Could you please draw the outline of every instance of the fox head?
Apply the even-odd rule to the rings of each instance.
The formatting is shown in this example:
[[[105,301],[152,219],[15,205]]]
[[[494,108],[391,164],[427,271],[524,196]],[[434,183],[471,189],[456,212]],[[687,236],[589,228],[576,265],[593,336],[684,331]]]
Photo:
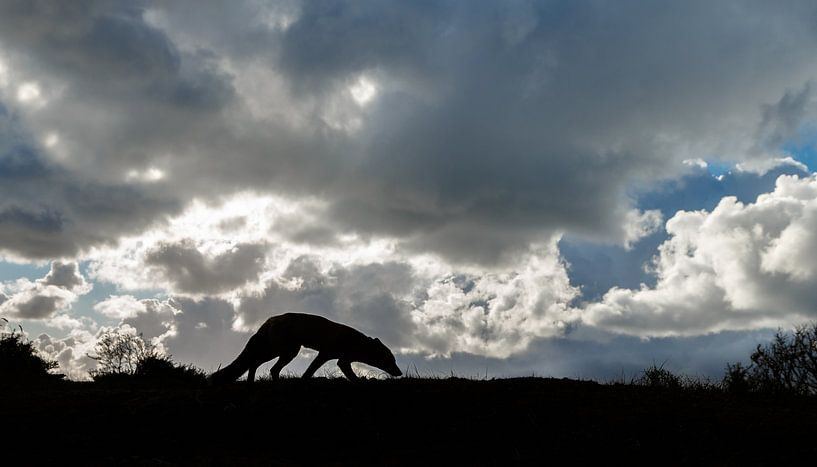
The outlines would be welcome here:
[[[378,338],[369,338],[367,348],[364,357],[360,359],[361,362],[380,369],[395,377],[402,376],[402,372],[397,365],[394,356],[388,347],[386,347]]]

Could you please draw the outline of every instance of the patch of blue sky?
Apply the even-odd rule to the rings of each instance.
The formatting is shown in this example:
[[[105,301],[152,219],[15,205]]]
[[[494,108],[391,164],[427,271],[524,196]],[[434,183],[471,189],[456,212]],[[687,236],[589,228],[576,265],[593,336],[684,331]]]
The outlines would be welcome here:
[[[707,165],[706,170],[707,168],[708,173],[715,177],[728,174],[733,171],[736,165],[734,161],[714,160],[706,160]]]
[[[38,279],[43,277],[50,271],[50,263],[37,264],[27,263],[17,263],[0,261],[0,282],[14,281],[20,278],[26,278],[32,280]]]
[[[796,160],[806,165],[812,173],[817,171],[817,128],[811,128],[801,131],[797,138],[784,145],[783,150],[790,155]]]
[[[805,175],[803,171],[793,165],[782,165],[771,170],[761,176],[751,172],[731,171],[714,176],[709,168],[695,171],[689,175],[655,185],[651,190],[636,194],[638,208],[644,210],[659,209],[667,220],[678,211],[704,210],[712,211],[724,196],[734,196],[740,201],[746,203],[754,202],[759,194],[773,191],[776,180],[780,175],[787,174]]]
[[[569,235],[562,238],[559,245],[562,256],[569,265],[569,274],[572,285],[581,287],[582,293],[577,302],[598,300],[612,287],[638,289],[642,283],[652,287],[657,279],[647,269],[656,253],[658,246],[669,237],[663,228],[655,233],[642,239],[629,250],[619,245],[599,243]],[[700,168],[685,176],[656,184],[649,190],[631,193],[639,210],[660,210],[665,221],[673,217],[678,211],[713,210],[724,196],[734,196],[740,201],[746,203],[754,202],[759,194],[773,191],[776,179],[783,174],[805,175],[803,171],[794,166],[786,165],[778,167],[761,176],[753,173],[730,170],[714,175],[710,164],[706,169]]]
[[[568,264],[568,272],[572,285],[580,287],[581,294],[576,303],[598,300],[614,286],[623,288],[636,289],[643,283],[652,287],[656,280],[654,276],[645,272],[644,267],[656,253],[656,249],[667,236],[662,233],[657,233],[641,240],[629,250],[620,246],[598,243],[567,235],[560,240],[559,247],[562,256]]]

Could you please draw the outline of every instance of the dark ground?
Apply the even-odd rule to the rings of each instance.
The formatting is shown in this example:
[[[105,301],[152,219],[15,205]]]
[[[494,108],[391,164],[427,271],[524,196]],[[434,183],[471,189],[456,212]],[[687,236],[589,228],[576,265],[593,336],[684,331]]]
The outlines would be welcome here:
[[[741,465],[811,463],[817,455],[817,399],[750,395],[732,396],[715,391],[678,390],[537,378],[476,381],[457,379],[408,379],[354,382],[318,378],[306,381],[296,379],[250,385],[240,382],[224,387],[82,383],[59,382],[22,387],[0,384],[0,410],[3,426],[0,437],[0,464],[166,465],[171,464],[218,465],[363,465],[465,464],[472,465],[611,463],[666,465],[687,464]]]

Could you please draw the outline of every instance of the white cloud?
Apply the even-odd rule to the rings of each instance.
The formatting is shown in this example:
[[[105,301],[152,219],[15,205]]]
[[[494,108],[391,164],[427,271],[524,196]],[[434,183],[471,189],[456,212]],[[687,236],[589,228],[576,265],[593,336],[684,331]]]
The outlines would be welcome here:
[[[502,272],[456,275],[434,278],[423,293],[418,305],[411,313],[417,328],[416,337],[420,350],[439,355],[448,355],[453,352],[465,352],[478,355],[502,358],[524,351],[533,339],[563,335],[578,319],[577,312],[568,305],[578,294],[578,290],[570,285],[564,264],[559,257],[555,241],[533,250],[521,259],[518,267]]]
[[[56,338],[46,334],[39,335],[34,341],[35,348],[46,357],[59,363],[59,372],[66,375],[70,380],[85,380],[89,379],[88,371],[96,367],[96,362],[87,355],[92,351],[96,342],[96,338],[90,331],[75,329],[70,332],[68,336],[61,338]]]
[[[94,310],[110,318],[122,319],[134,317],[141,312],[146,312],[146,307],[144,303],[131,295],[111,295],[106,299],[94,305]]]
[[[55,316],[58,312],[65,311],[82,295],[87,294],[92,288],[92,284],[88,283],[79,271],[78,263],[74,262],[65,263],[56,261],[51,264],[50,272],[43,278],[33,281],[23,278],[11,283],[7,283],[3,285],[6,300],[0,300],[0,315],[21,319],[48,320],[58,327],[65,327],[80,322],[66,317]]]
[[[808,167],[804,164],[794,159],[790,156],[784,156],[786,157],[766,158],[762,158],[754,159],[739,163],[736,164],[735,168],[739,171],[753,173],[761,176],[776,168],[783,166],[790,166],[795,167],[807,173],[809,172]]]
[[[623,244],[626,249],[631,249],[633,245],[641,239],[658,231],[662,227],[663,217],[659,210],[650,210],[641,212],[637,210],[629,210],[625,216],[624,229],[624,237]]]
[[[691,335],[724,330],[751,329],[790,325],[816,318],[817,298],[813,292],[817,258],[811,253],[817,249],[817,236],[813,235],[817,208],[817,175],[804,178],[784,175],[778,178],[774,192],[760,195],[754,203],[744,204],[731,197],[724,198],[713,211],[680,212],[667,222],[666,228],[670,238],[660,246],[654,265],[658,280],[654,288],[644,286],[639,290],[611,289],[600,302],[588,305],[582,314],[584,322],[613,331],[646,336]]]
[[[686,159],[682,161],[685,165],[687,165],[691,167],[697,167],[702,169],[706,169],[708,167],[708,163],[702,159],[700,158],[694,158],[692,159]]]

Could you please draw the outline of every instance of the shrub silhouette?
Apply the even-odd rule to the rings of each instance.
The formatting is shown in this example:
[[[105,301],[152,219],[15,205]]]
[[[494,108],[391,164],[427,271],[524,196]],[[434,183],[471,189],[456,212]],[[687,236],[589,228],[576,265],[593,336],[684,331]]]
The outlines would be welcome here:
[[[751,367],[748,367],[739,362],[734,364],[727,364],[726,371],[721,384],[722,389],[728,393],[739,394],[743,394],[753,390],[753,386],[749,378]]]
[[[643,371],[641,376],[637,378],[633,381],[633,384],[655,388],[672,389],[681,389],[684,385],[683,379],[663,367],[663,364],[659,366],[654,364]]]
[[[65,375],[49,373],[58,366],[57,362],[42,357],[38,353],[32,342],[24,337],[21,325],[18,329],[13,328],[7,332],[8,321],[4,318],[0,318],[2,322],[2,332],[0,332],[0,375],[3,381],[41,379],[62,379]]]
[[[95,382],[139,379],[148,381],[177,382],[203,382],[205,378],[204,372],[191,365],[176,364],[169,355],[162,354],[154,344],[144,338],[142,334],[123,332],[118,329],[112,329],[102,334],[98,340],[95,349],[95,354],[89,354],[90,358],[98,361],[98,367],[89,372]]]
[[[95,346],[95,354],[87,355],[98,362],[97,368],[88,372],[95,381],[106,378],[134,375],[140,362],[150,357],[155,357],[159,355],[155,345],[145,339],[143,335],[124,332],[118,329],[113,329],[104,332],[99,338]]]
[[[194,383],[206,381],[206,376],[203,371],[190,364],[176,364],[169,355],[152,355],[144,358],[138,362],[133,376],[139,378],[147,380],[181,382]]]
[[[756,392],[810,395],[817,394],[817,322],[797,327],[791,334],[778,331],[772,341],[765,345],[758,345],[750,358],[751,364],[747,367],[740,364],[728,365],[722,384],[725,390],[736,392]]]

